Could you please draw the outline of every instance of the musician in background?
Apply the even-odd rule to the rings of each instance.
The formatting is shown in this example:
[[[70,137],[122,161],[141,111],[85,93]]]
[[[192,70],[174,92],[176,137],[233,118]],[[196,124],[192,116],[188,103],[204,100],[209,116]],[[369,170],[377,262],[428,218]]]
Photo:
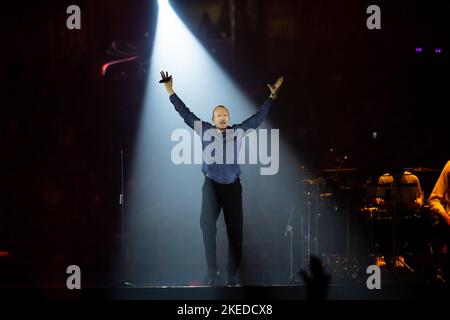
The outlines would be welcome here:
[[[391,173],[386,173],[379,177],[378,185],[383,185],[378,188],[376,202],[378,205],[382,205],[392,209],[393,205],[398,210],[413,210],[421,208],[424,201],[424,197],[418,177],[410,172],[398,167],[391,169]]]
[[[450,164],[449,160],[444,167],[439,177],[429,198],[430,207],[431,211],[441,217],[444,222],[446,222],[447,226],[450,226]]]
[[[432,252],[431,251],[436,271],[435,279],[440,282],[445,282],[450,280],[450,256],[448,251],[450,247],[450,161],[448,161],[444,167],[437,181],[429,198],[430,210],[434,219],[437,223],[433,223],[433,233],[430,245]]]

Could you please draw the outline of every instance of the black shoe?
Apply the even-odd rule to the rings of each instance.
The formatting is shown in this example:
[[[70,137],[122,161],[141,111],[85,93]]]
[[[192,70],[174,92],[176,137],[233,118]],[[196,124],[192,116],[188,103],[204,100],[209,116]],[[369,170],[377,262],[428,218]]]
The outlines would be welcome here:
[[[214,286],[219,284],[219,273],[217,270],[213,268],[209,268],[204,283],[206,285]]]
[[[228,274],[228,286],[240,286],[238,279],[236,275]]]

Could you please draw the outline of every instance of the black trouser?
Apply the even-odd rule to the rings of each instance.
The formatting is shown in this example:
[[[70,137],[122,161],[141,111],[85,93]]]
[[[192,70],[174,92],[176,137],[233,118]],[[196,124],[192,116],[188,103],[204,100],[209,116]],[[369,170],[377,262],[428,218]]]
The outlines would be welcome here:
[[[234,275],[236,272],[241,260],[242,244],[242,230],[243,218],[242,195],[242,188],[239,178],[230,184],[223,184],[217,183],[206,177],[203,185],[202,208],[200,222],[201,228],[203,232],[203,238],[207,263],[209,268],[217,269],[216,252],[216,236],[217,230],[216,223],[222,208],[224,213],[224,218],[227,230],[228,240],[228,262],[227,269],[228,273]]]

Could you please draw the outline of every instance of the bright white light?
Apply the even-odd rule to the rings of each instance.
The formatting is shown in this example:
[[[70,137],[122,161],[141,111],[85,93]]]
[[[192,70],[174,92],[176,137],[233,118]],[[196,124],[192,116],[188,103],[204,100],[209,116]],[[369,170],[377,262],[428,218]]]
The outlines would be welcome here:
[[[168,0],[158,0],[158,5],[161,7],[169,7],[169,5]]]
[[[251,102],[247,100],[236,86],[200,43],[186,27],[171,7],[169,5],[160,8],[150,69],[152,78],[149,90],[161,95],[165,94],[164,88],[153,85],[158,82],[160,69],[165,69],[174,75],[174,88],[183,100],[187,98],[195,99],[194,103],[204,107],[199,110],[208,111],[205,120],[210,118],[210,112],[215,105],[222,104],[230,107],[237,120],[240,112],[245,111],[252,112],[254,108]],[[241,106],[238,114],[233,106]],[[242,113],[242,117],[250,114]],[[200,112],[196,107],[195,112]]]

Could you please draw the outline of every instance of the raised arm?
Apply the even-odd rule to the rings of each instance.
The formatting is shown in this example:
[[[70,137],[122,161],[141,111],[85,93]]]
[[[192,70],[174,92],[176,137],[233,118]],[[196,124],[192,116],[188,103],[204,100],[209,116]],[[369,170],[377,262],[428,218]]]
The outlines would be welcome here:
[[[164,71],[160,71],[161,79],[159,82],[159,83],[163,83],[167,92],[169,95],[170,96],[176,93],[173,90],[173,80],[172,76],[169,76],[167,70],[164,74]]]
[[[194,113],[189,110],[181,99],[176,94],[173,89],[173,80],[172,76],[169,76],[167,71],[165,74],[162,70],[160,73],[162,78],[161,77],[160,83],[163,83],[168,94],[169,94],[169,98],[172,104],[174,105],[175,109],[180,115],[188,126],[195,130],[194,125],[195,121],[201,121]],[[202,121],[202,126],[203,128],[211,126],[211,125],[207,123]]]
[[[274,85],[272,87],[269,83],[267,86],[269,87],[271,93],[269,97],[265,101],[262,106],[258,109],[256,113],[244,121],[240,124],[239,124],[234,127],[240,128],[246,131],[250,129],[255,129],[265,120],[272,105],[277,96],[278,93],[284,80],[284,77],[279,77]]]

